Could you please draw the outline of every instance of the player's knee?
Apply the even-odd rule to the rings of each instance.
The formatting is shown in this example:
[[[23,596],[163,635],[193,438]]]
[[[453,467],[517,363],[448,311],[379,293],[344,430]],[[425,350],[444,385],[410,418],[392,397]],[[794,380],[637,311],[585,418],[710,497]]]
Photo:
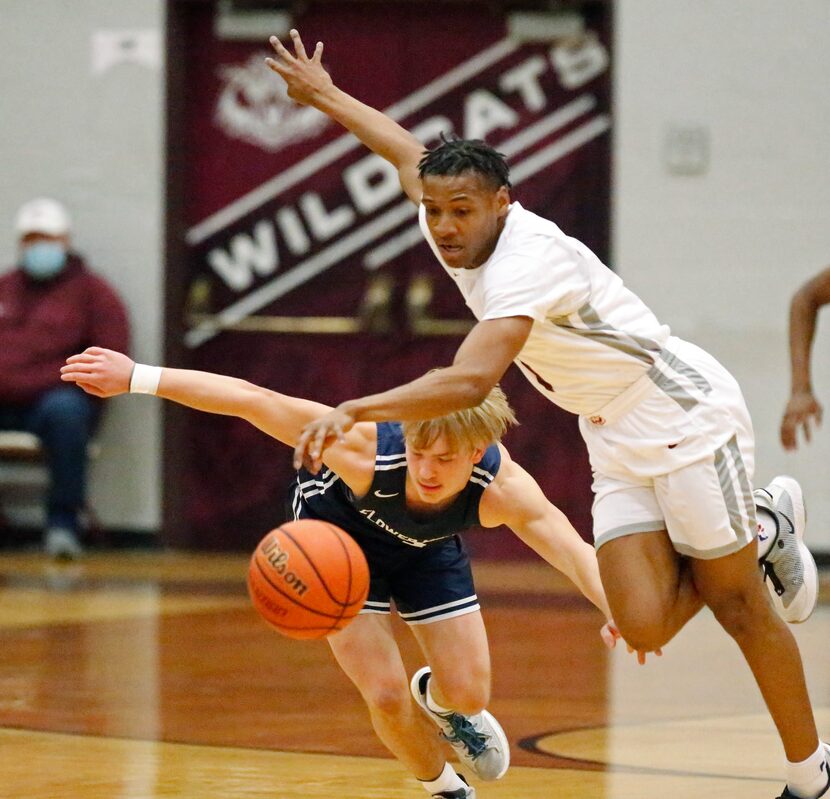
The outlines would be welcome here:
[[[384,679],[380,678],[362,691],[364,699],[372,712],[381,714],[385,716],[394,717],[400,716],[410,709],[411,698],[407,684],[401,681]]]
[[[757,619],[759,607],[758,601],[751,598],[746,592],[736,590],[734,591],[724,591],[707,598],[707,603],[719,624],[734,638],[739,639],[757,627]],[[762,595],[761,600],[765,601],[766,597]]]
[[[479,712],[486,707],[490,699],[490,684],[489,673],[477,674],[471,670],[463,674],[456,675],[445,683],[441,683],[441,692],[449,707],[465,715],[472,715]]]
[[[650,619],[640,616],[620,620],[615,618],[615,622],[625,642],[630,646],[639,651],[649,652],[660,648],[667,644],[670,638],[662,619],[658,618]]]

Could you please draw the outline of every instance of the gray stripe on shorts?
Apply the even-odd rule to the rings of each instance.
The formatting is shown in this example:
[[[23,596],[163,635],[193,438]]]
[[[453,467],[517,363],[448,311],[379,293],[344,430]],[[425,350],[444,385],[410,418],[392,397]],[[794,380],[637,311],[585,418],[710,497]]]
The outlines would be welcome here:
[[[744,548],[749,543],[745,540],[737,540],[717,548],[705,550],[699,550],[684,544],[678,544],[672,541],[674,549],[681,555],[703,560],[711,560],[732,554]]]
[[[679,405],[683,410],[687,412],[697,405],[698,401],[693,397],[674,379],[666,375],[656,366],[652,366],[647,373],[650,379],[654,382],[656,386]]]
[[[712,386],[704,376],[693,367],[683,361],[678,357],[668,350],[664,349],[660,354],[661,359],[674,371],[687,377],[702,393],[707,394],[712,391]]]
[[[734,436],[726,444],[715,452],[715,464],[724,500],[730,519],[730,525],[738,540],[745,542],[749,540],[754,536],[755,532],[747,529],[749,521],[754,518],[754,514],[748,511],[747,496],[749,489],[749,484],[741,454],[737,446],[736,436]],[[730,468],[730,461],[735,464],[736,477],[732,476]],[[735,489],[736,482],[740,489],[740,499]],[[746,515],[747,522],[741,512],[742,507]],[[751,492],[749,498],[751,502]]]
[[[603,545],[614,539],[630,535],[642,533],[662,531],[666,531],[666,524],[664,520],[638,522],[620,526],[604,532],[595,538],[594,546],[597,550]]]
[[[737,442],[737,436],[735,434],[726,444],[731,454],[735,464],[738,480],[741,490],[741,498],[746,516],[747,522],[746,532],[747,532],[750,540],[754,538],[757,532],[756,508],[751,486],[741,452]]]

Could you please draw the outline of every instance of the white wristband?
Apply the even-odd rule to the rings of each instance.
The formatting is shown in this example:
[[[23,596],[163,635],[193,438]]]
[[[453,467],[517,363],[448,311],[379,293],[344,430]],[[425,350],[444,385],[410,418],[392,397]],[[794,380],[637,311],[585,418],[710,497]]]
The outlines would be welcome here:
[[[150,394],[154,395],[157,393],[162,371],[162,367],[148,365],[135,363],[130,381],[130,393]]]

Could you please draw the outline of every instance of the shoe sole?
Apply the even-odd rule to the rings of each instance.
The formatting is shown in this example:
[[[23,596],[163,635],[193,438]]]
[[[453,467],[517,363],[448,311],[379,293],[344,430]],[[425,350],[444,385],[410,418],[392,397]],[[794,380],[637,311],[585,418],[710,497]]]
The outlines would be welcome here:
[[[479,778],[485,781],[495,781],[501,779],[508,770],[510,763],[510,749],[508,740],[502,727],[492,714],[485,709],[481,713],[493,730],[493,734],[505,755],[505,765],[497,775],[490,777],[486,777],[479,774],[470,766]],[[415,702],[427,715],[434,724],[441,729],[440,725],[434,719],[435,714],[431,711],[426,703],[426,698],[421,696],[419,684],[421,677],[426,673],[431,673],[431,668],[422,666],[412,677],[410,683],[410,692]]]
[[[796,606],[792,605],[787,609],[783,609],[782,613],[787,622],[793,624],[800,624],[808,620],[817,606],[818,578],[817,566],[813,557],[803,540],[804,531],[806,526],[806,508],[803,498],[803,492],[800,485],[796,479],[787,475],[779,475],[771,480],[770,485],[774,484],[789,495],[793,508],[794,517],[792,521],[800,553],[804,567],[804,587],[814,586],[813,591],[807,590],[805,596],[813,595],[811,601],[806,603],[810,609],[806,616],[801,617],[804,612],[804,602]],[[800,613],[794,613],[795,607],[799,608]],[[791,612],[795,618],[786,618]]]

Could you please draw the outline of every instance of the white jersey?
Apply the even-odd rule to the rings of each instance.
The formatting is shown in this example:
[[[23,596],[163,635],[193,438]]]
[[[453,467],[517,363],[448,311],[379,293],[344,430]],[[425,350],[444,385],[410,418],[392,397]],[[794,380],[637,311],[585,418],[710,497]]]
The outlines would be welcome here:
[[[534,319],[530,334],[515,362],[539,391],[563,409],[582,415],[593,415],[660,362],[671,333],[633,292],[581,242],[564,234],[556,224],[522,208],[516,201],[510,207],[502,233],[490,258],[477,269],[458,269],[447,267],[428,229],[423,204],[419,214],[422,231],[442,265],[455,282],[478,321],[523,315]]]

